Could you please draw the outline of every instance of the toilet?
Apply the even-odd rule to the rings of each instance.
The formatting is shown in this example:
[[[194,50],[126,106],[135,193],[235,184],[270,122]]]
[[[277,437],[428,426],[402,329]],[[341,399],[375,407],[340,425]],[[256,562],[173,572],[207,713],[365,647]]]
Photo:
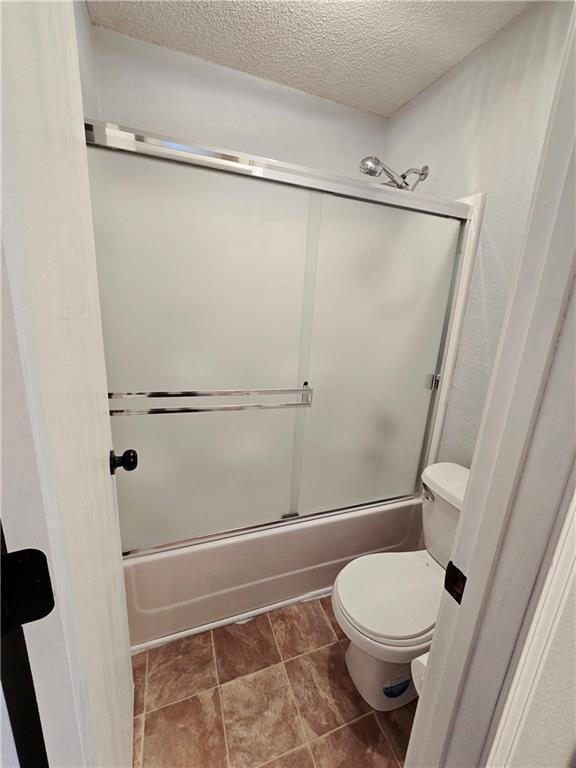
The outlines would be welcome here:
[[[411,552],[390,552],[363,556],[349,563],[339,574],[334,585],[332,600],[336,619],[350,641],[346,656],[347,667],[356,688],[368,704],[378,711],[393,710],[406,704],[416,697],[410,666],[413,659],[426,653],[430,647],[443,588],[445,571],[450,558],[455,531],[468,480],[469,470],[454,463],[439,463],[427,467],[422,474],[423,492],[422,518],[425,549]]]

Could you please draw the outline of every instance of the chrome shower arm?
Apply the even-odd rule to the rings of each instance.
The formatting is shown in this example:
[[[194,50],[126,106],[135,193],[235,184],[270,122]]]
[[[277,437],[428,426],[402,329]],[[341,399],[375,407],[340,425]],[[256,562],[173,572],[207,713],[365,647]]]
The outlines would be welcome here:
[[[429,173],[429,168],[426,164],[420,168],[411,168],[407,170],[401,174],[401,178],[406,182],[406,188],[412,191],[423,181],[428,177]],[[407,184],[406,180],[407,176],[411,175],[416,174],[418,178],[416,179],[411,187]]]
[[[408,189],[409,186],[404,177],[404,175],[399,175],[392,169],[384,163],[385,162],[380,161],[381,169],[383,173],[387,176],[390,181],[390,185],[396,187],[400,189]]]

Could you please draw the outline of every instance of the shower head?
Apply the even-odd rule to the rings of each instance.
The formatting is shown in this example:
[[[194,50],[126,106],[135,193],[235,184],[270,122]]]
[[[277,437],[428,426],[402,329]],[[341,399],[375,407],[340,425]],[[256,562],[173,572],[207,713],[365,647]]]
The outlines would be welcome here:
[[[384,173],[388,178],[391,186],[394,186],[400,189],[408,189],[409,187],[405,180],[396,173],[376,156],[367,156],[361,160],[359,167],[360,172],[373,177],[377,177]]]
[[[383,169],[383,165],[377,156],[367,156],[362,159],[359,166],[359,170],[363,173],[370,176],[376,177],[381,175]]]
[[[428,176],[429,170],[428,166],[424,166],[420,169],[411,168],[404,173],[399,175],[376,156],[366,156],[361,161],[359,165],[360,172],[372,177],[377,177],[384,173],[389,180],[386,185],[395,187],[404,190],[414,190],[416,186]],[[417,174],[418,178],[411,188],[405,178],[411,174]]]

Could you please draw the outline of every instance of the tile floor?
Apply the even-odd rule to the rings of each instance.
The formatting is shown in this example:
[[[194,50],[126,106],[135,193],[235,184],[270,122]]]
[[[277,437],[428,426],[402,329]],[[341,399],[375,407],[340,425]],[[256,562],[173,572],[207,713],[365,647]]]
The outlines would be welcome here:
[[[230,625],[160,646],[133,656],[135,689],[134,768],[339,768],[399,768],[403,763],[417,702],[388,713],[375,713],[358,695],[348,675],[344,659],[347,640],[337,624],[328,598],[295,604],[257,617],[247,623]]]

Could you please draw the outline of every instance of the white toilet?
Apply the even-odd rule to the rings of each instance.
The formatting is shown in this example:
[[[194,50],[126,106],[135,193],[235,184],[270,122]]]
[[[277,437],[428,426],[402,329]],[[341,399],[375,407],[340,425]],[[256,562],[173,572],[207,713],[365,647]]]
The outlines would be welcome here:
[[[332,599],[334,611],[339,624],[351,642],[346,653],[347,668],[360,694],[373,708],[382,711],[395,709],[414,699],[417,694],[412,680],[410,664],[413,659],[429,651],[443,588],[445,570],[450,558],[454,535],[466,488],[469,470],[452,463],[440,463],[429,466],[422,474],[423,489],[423,531],[426,550],[374,554],[361,557],[348,564],[340,573],[335,581]]]

